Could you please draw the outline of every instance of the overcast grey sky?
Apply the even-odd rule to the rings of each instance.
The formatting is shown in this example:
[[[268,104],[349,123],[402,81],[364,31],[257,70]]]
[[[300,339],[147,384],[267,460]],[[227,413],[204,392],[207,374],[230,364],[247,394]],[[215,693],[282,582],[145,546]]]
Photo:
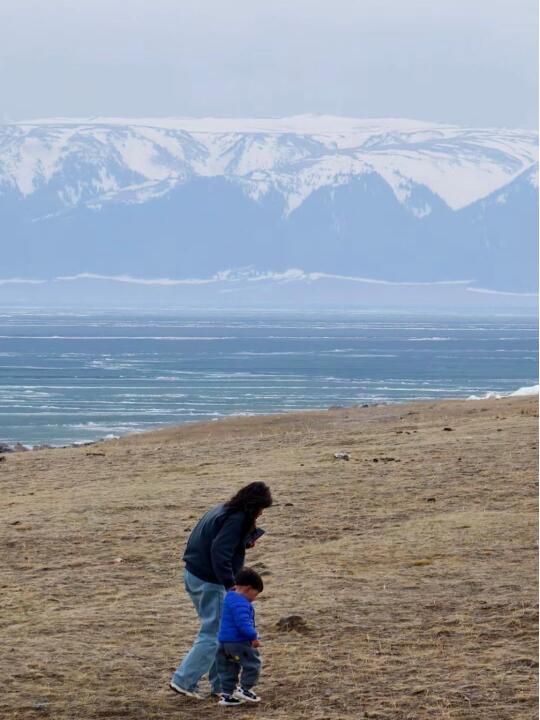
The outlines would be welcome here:
[[[535,127],[537,123],[537,0],[228,0],[0,0],[0,119],[13,120],[33,117],[110,115],[127,116],[213,115],[218,116],[279,116],[311,112],[369,117],[406,117],[481,126]]]

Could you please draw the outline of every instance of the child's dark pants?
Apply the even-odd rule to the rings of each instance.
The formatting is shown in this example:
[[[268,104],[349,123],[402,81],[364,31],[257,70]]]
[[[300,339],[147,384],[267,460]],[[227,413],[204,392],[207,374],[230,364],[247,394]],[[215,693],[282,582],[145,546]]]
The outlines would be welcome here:
[[[238,643],[220,643],[216,658],[217,670],[221,683],[221,692],[226,695],[232,695],[237,686],[240,675],[240,686],[248,691],[256,684],[260,674],[261,662],[258,651],[252,647],[250,642],[242,642]]]

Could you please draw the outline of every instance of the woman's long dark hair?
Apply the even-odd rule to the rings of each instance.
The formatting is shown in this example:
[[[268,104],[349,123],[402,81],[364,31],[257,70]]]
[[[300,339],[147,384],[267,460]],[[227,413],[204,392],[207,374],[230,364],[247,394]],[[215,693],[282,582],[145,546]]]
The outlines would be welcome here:
[[[270,507],[273,501],[270,489],[264,482],[252,482],[242,488],[228,501],[224,505],[228,513],[240,512],[244,512],[246,516],[246,524],[249,528],[253,526],[255,521],[255,516],[258,511]]]

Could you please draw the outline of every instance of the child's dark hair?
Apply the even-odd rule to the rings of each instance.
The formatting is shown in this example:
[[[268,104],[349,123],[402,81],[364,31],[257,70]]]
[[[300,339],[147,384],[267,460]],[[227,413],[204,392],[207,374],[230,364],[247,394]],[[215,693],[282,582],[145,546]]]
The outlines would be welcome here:
[[[254,570],[244,566],[236,575],[236,585],[250,587],[260,593],[264,588],[264,584],[260,575]]]

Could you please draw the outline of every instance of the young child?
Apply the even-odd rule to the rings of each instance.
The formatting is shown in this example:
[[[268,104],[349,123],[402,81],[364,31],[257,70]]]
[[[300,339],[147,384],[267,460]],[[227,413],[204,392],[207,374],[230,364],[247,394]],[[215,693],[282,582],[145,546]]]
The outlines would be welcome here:
[[[255,615],[252,603],[263,589],[263,581],[259,574],[250,568],[245,568],[236,574],[236,586],[226,594],[223,607],[219,637],[220,644],[216,657],[217,670],[220,679],[222,693],[218,705],[229,707],[237,706],[246,702],[257,703],[261,700],[252,690],[259,678],[261,663],[258,651],[259,643],[255,622]]]

